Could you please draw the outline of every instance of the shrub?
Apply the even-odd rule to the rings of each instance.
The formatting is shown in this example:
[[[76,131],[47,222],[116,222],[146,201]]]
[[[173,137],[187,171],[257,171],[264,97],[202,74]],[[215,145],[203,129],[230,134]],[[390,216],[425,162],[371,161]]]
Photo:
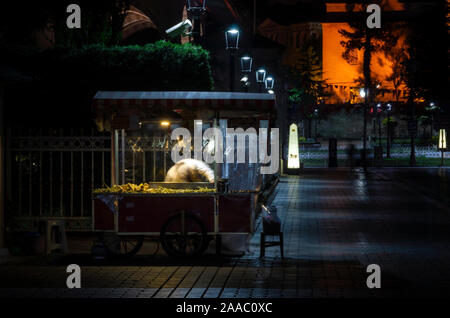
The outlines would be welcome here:
[[[187,44],[182,45],[164,41],[159,41],[143,46],[114,46],[108,47],[97,44],[87,45],[80,48],[56,47],[40,52],[20,54],[21,51],[10,52],[9,61],[13,61],[19,69],[40,79],[48,81],[86,83],[91,87],[97,89],[150,90],[204,90],[208,91],[213,89],[213,84],[209,52],[198,46]]]
[[[363,116],[360,111],[356,110],[348,113],[345,109],[341,109],[340,111],[328,114],[326,118],[320,120],[318,127],[318,131],[320,135],[324,138],[361,138],[363,129]]]

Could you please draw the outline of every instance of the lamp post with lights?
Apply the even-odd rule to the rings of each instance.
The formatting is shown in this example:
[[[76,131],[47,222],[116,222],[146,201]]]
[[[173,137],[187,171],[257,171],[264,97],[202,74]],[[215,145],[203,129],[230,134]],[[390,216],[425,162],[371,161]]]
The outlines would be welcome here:
[[[318,122],[319,110],[320,109],[316,108],[314,110],[315,127],[315,139],[317,142],[317,130]]]
[[[265,84],[266,70],[263,68],[259,68],[256,72],[256,82],[258,83],[259,87],[259,91],[262,92],[262,86],[264,82]]]
[[[447,147],[446,136],[446,130],[444,129],[440,129],[439,132],[439,142],[438,147],[441,151],[441,166],[444,166],[444,153]]]
[[[430,131],[430,135],[432,138],[434,129],[433,127],[435,114],[435,113],[438,109],[439,111],[439,106],[434,103],[435,102],[430,102],[429,107],[430,108],[428,108],[431,113]]]
[[[363,112],[363,150],[361,158],[363,163],[363,168],[366,169],[367,167],[367,161],[366,157],[367,151],[366,152],[367,144],[367,140],[366,142],[367,136],[367,106],[368,90],[365,88],[361,88],[359,92],[360,97],[364,99]]]
[[[378,128],[378,143],[380,147],[382,146],[381,141],[381,106],[383,106],[379,103],[378,102],[376,109],[377,114]]]
[[[265,87],[265,88],[268,93],[273,92],[274,84],[274,78],[271,76],[267,76],[265,79],[264,83]]]
[[[243,55],[240,60],[241,68],[241,72],[243,75],[242,79],[241,77],[241,82],[243,82],[244,86],[246,92],[248,92],[251,82],[250,83],[248,74],[251,73],[252,69],[252,64],[253,60],[250,56],[246,55]]]
[[[387,114],[388,114],[387,121],[387,138],[386,147],[387,145],[386,152],[386,158],[389,159],[391,158],[390,154],[391,142],[391,122],[390,122],[392,106],[389,102],[386,106]]]
[[[235,73],[234,75],[235,67],[235,55],[239,47],[238,48],[239,42],[239,30],[235,27],[230,27],[229,29],[225,31],[226,50],[229,52],[230,60],[230,91],[233,92],[234,90],[234,81]]]
[[[202,15],[206,12],[206,0],[187,0],[186,7],[186,9],[191,18],[193,22],[193,31],[192,29],[193,39],[195,44],[199,44],[200,42],[201,26],[201,19]]]

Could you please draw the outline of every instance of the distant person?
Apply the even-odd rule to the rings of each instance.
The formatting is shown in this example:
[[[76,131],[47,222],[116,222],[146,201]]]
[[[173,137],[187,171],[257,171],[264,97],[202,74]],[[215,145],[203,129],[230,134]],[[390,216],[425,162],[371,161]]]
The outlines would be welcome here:
[[[354,163],[355,159],[354,158],[356,149],[355,148],[354,144],[349,144],[347,148],[347,157],[350,169],[353,169],[354,167]]]
[[[212,169],[204,162],[199,160],[193,159],[184,159],[179,161],[173,166],[169,170],[165,178],[165,182],[207,182],[214,183],[214,173]]]

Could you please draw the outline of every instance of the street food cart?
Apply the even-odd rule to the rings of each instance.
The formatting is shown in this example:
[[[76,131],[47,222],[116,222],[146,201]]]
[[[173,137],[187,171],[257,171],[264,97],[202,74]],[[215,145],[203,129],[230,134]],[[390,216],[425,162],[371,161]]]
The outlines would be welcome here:
[[[220,253],[222,235],[251,235],[255,228],[255,218],[259,210],[258,203],[258,192],[261,186],[253,181],[262,179],[254,173],[257,167],[249,164],[243,171],[243,163],[238,168],[236,164],[214,164],[215,183],[201,182],[172,183],[155,180],[155,167],[153,177],[146,177],[148,168],[135,165],[135,157],[132,158],[133,166],[127,166],[127,154],[136,144],[127,142],[127,135],[141,136],[143,123],[151,123],[155,126],[160,121],[161,125],[168,126],[177,122],[179,126],[194,120],[201,120],[223,130],[233,124],[237,127],[253,124],[268,127],[274,110],[275,96],[268,94],[206,92],[98,92],[94,98],[94,108],[98,126],[111,132],[111,187],[94,190],[93,201],[93,230],[116,238],[105,243],[109,250],[122,255],[131,255],[136,253],[142,245],[144,237],[158,237],[165,251],[172,256],[190,256],[202,254],[212,239],[216,239],[216,250]],[[164,151],[170,153],[170,140],[164,140]],[[167,172],[171,161],[164,159],[163,172]],[[143,172],[143,177],[136,182],[136,175]],[[228,177],[228,184],[224,184],[224,177]],[[162,159],[153,161],[161,163]]]

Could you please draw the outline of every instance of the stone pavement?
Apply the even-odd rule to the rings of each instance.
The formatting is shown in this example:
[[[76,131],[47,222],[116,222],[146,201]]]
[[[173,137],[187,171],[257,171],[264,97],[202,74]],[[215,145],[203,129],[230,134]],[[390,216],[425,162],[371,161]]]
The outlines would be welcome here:
[[[373,170],[367,174],[360,170],[305,170],[301,176],[283,177],[277,187],[273,203],[277,208],[282,219],[285,239],[285,260],[280,259],[279,247],[267,248],[265,259],[259,259],[259,234],[255,234],[250,242],[250,252],[242,257],[228,258],[209,255],[196,259],[184,261],[170,259],[161,254],[154,258],[141,255],[130,260],[95,262],[86,255],[75,255],[49,262],[38,261],[20,265],[0,265],[0,297],[76,297],[187,298],[300,297],[306,298],[341,297],[450,297],[450,212],[447,206],[408,184],[392,180],[392,175],[385,175],[382,170]],[[74,290],[65,289],[67,264],[75,263],[81,265],[82,289]],[[371,290],[366,287],[366,269],[369,264],[378,264],[381,268],[381,289]]]

